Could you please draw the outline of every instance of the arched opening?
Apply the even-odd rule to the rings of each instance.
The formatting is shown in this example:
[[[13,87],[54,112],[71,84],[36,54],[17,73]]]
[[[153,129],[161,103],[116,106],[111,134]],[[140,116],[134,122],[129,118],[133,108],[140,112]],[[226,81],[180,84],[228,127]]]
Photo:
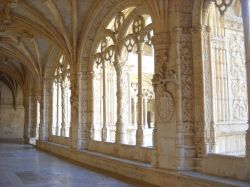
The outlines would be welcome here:
[[[209,93],[204,93],[211,96],[211,123],[209,132],[210,136],[210,152],[229,155],[245,155],[246,146],[245,137],[246,131],[248,127],[247,121],[248,115],[248,108],[246,76],[245,59],[245,51],[244,36],[243,23],[241,9],[241,5],[239,0],[234,0],[224,13],[223,16],[214,2],[209,6],[207,25],[210,27],[209,42],[210,70],[206,70],[211,72],[209,85],[211,92]]]
[[[70,66],[65,60],[64,56],[61,56],[57,63],[56,68],[54,72],[53,82],[52,89],[53,94],[52,99],[52,105],[53,113],[52,122],[52,135],[56,136],[69,137],[70,135],[70,125],[71,109],[70,98],[71,94],[70,85]]]
[[[21,88],[16,81],[11,78],[5,74],[1,73],[0,74],[0,130],[1,128],[0,135],[0,141],[15,142],[23,142],[24,134],[24,117],[23,96],[22,90]]]
[[[145,146],[149,147],[152,146],[152,135],[154,119],[154,94],[151,80],[154,72],[154,57],[151,39],[153,35],[151,17],[143,12],[141,8],[130,7],[116,13],[97,35],[93,49],[93,69],[94,73],[93,84],[93,106],[94,112],[92,130],[92,139],[97,141],[110,142],[114,142],[121,138],[123,144]]]

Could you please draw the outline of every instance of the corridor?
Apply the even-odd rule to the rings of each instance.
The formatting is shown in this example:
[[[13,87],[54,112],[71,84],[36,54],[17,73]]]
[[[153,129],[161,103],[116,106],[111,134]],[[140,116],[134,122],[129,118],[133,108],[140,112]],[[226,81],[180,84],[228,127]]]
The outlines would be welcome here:
[[[114,176],[114,174],[101,172],[95,169],[85,166],[82,167],[63,159],[58,158],[53,155],[40,151],[29,145],[13,144],[0,143],[0,187],[43,187],[69,187],[73,186],[78,187],[84,186],[82,187],[99,187],[97,186],[106,187],[117,187],[140,186],[149,186],[149,185],[129,179],[117,176]]]

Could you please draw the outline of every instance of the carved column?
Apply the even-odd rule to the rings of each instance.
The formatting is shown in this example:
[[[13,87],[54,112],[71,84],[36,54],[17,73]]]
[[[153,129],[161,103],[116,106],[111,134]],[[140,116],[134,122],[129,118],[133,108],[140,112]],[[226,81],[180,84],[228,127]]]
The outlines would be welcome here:
[[[195,109],[195,127],[194,131],[195,133],[194,142],[196,149],[197,158],[196,159],[196,169],[199,170],[202,168],[202,161],[204,157],[208,154],[209,150],[209,145],[208,132],[207,130],[213,125],[212,121],[212,99],[211,86],[210,88],[211,82],[211,71],[210,64],[211,64],[209,56],[209,33],[210,29],[205,25],[201,25],[194,28],[192,34],[192,43],[194,51],[193,50],[194,78],[194,95],[195,101],[194,99]],[[204,96],[206,92],[206,98]]]
[[[79,122],[78,133],[79,137],[78,138],[79,149],[87,149],[89,142],[91,139],[91,127],[92,123],[88,121],[88,115],[91,115],[89,114],[87,106],[89,101],[92,102],[91,99],[93,94],[93,90],[88,86],[91,86],[92,84],[91,80],[93,75],[92,72],[85,72],[81,73],[78,73],[78,77],[79,93],[79,103],[78,108],[79,106],[78,117]],[[84,61],[88,61],[87,59]]]
[[[80,145],[81,139],[80,141],[81,135],[81,129],[79,125],[79,90],[77,85],[78,85],[79,80],[81,80],[82,75],[80,74],[78,75],[73,72],[73,73],[70,74],[70,85],[71,95],[70,99],[71,111],[70,116],[71,114],[70,121],[70,130],[71,148],[74,149],[78,149],[82,146]]]
[[[191,28],[184,26],[173,30],[173,35],[175,55],[176,61],[174,60],[175,65],[176,63],[176,75],[171,78],[171,79],[176,76],[177,81],[176,88],[177,89],[176,96],[176,100],[177,138],[176,136],[177,143],[177,147],[178,151],[176,156],[177,166],[176,166],[178,170],[192,170],[194,166],[195,153],[194,136],[194,77],[194,73],[192,49],[192,32]]]
[[[125,121],[123,111],[125,107],[124,99],[123,80],[123,67],[122,62],[119,61],[117,57],[115,58],[117,58],[115,62],[115,67],[117,78],[117,94],[116,92],[117,98],[117,118],[116,127],[115,142],[118,144],[124,144],[126,143],[125,134]]]
[[[143,103],[142,86],[142,43],[141,45],[139,42],[137,51],[138,59],[138,104],[137,102],[138,106],[137,110],[138,112],[137,124],[136,139],[136,145],[138,146],[142,146],[144,145],[143,130]]]
[[[106,68],[105,61],[104,59],[102,63],[103,75],[103,120],[102,135],[102,141],[105,142],[107,141],[107,132],[108,134],[107,125],[107,98],[106,93],[107,95],[106,82],[107,77],[106,72]]]
[[[52,89],[48,87],[50,87],[50,82],[45,80],[44,79],[44,83],[46,83],[46,87],[47,86],[46,88],[44,84],[40,92],[41,95],[37,97],[41,98],[40,99],[40,117],[39,134],[39,141],[45,141],[49,140],[49,127],[50,116],[52,116],[52,103],[50,103],[50,99],[49,98],[52,92]],[[50,124],[51,127],[53,125],[51,124]]]
[[[62,79],[61,86],[61,97],[62,95],[61,99],[62,115],[62,116],[61,131],[60,129],[61,133],[60,135],[62,136],[66,136],[66,118],[65,114],[66,116],[65,111],[65,99],[66,101],[65,94],[65,87],[64,82]]]
[[[52,83],[48,80],[44,80],[43,84],[42,82],[42,87],[37,96],[40,103],[40,115],[39,134],[39,141],[48,141],[51,134],[52,126],[52,89],[51,85]]]
[[[245,45],[246,63],[246,67],[247,83],[248,101],[248,126],[249,126],[250,126],[250,17],[249,13],[250,9],[250,4],[249,0],[241,0],[242,9],[242,13],[244,29]],[[250,161],[250,127],[249,127],[248,128],[246,136],[246,156],[248,161]]]

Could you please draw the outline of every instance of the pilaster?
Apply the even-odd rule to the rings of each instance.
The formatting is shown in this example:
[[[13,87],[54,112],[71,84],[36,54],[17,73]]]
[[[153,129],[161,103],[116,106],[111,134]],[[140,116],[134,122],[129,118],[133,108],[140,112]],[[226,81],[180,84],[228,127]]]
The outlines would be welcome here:
[[[170,38],[170,33],[166,32],[156,33],[153,37],[153,43],[155,51],[155,73],[153,79],[153,83],[155,95],[155,121],[153,135],[153,152],[152,165],[155,167],[165,168],[167,169],[174,168],[170,166],[171,159],[169,160],[171,156],[175,151],[172,146],[174,146],[175,142],[174,140],[172,141],[169,139],[167,133],[169,129],[167,128],[170,124],[173,117],[173,105],[168,106],[167,102],[173,103],[173,99],[172,95],[169,95],[169,92],[165,92],[164,85],[164,80],[166,77],[166,67],[169,62]],[[169,108],[170,107],[170,111]]]
[[[194,129],[195,135],[194,142],[196,149],[196,170],[200,170],[202,166],[202,159],[208,154],[209,148],[209,144],[207,136],[206,130],[208,126],[214,124],[211,124],[212,120],[211,101],[210,89],[207,85],[211,84],[209,77],[211,77],[210,72],[209,63],[210,65],[209,52],[209,47],[208,43],[209,37],[209,28],[203,24],[192,29],[192,41],[193,49],[197,49],[193,50],[194,78],[194,90],[195,120]],[[206,92],[207,96],[208,97],[204,97],[204,96]]]
[[[244,28],[245,46],[246,62],[246,66],[247,84],[248,102],[248,129],[246,135],[246,157],[249,162],[250,162],[250,126],[249,128],[250,120],[250,44],[250,14],[250,2],[247,0],[241,0],[242,10],[242,15]]]

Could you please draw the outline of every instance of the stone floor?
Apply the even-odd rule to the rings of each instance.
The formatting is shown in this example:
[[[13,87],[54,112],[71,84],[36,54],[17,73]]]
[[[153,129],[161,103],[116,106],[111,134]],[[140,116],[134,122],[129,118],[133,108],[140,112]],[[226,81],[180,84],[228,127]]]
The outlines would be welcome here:
[[[67,160],[61,159],[45,152],[42,152],[29,145],[15,144],[0,143],[0,187],[43,187],[56,187],[54,186],[63,187],[99,187],[116,187],[141,186],[145,187],[150,185],[119,176],[86,166],[80,166]]]

